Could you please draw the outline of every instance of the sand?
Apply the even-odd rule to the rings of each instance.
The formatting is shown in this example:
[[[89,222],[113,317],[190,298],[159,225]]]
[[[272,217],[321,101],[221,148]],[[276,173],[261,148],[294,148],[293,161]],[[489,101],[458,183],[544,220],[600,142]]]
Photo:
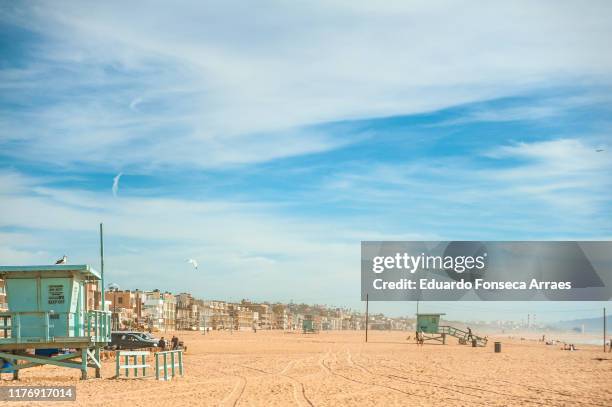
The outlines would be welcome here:
[[[201,405],[222,406],[367,406],[371,405],[392,406],[612,406],[612,353],[604,354],[598,346],[581,346],[579,351],[571,352],[533,341],[510,340],[502,337],[502,353],[494,354],[492,340],[486,348],[475,348],[456,344],[419,346],[406,341],[406,332],[370,332],[369,343],[364,343],[364,332],[326,332],[308,335],[278,331],[254,332],[215,332],[205,335],[194,332],[177,333],[189,345],[185,358],[185,376],[166,382],[149,379],[110,379],[114,374],[114,361],[104,361],[103,379],[78,380],[79,372],[50,366],[39,367],[22,371],[20,385],[77,385],[77,402],[47,403],[54,406],[64,405],[164,406]],[[12,385],[11,376],[5,373],[1,386]],[[31,401],[30,405],[41,406],[45,403]],[[29,403],[21,402],[9,405],[25,405]]]

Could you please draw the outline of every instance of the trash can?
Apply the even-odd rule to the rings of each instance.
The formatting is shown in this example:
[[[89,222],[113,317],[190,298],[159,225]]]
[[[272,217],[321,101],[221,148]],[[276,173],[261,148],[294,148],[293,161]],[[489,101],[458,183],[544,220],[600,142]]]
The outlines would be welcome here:
[[[477,347],[477,341],[476,339],[472,339],[472,347]]]
[[[501,351],[501,342],[494,342],[494,352],[496,353],[500,353]]]

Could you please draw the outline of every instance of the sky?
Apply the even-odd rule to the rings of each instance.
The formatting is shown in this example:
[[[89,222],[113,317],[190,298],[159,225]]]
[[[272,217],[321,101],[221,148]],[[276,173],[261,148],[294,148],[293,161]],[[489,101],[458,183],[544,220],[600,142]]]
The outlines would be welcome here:
[[[367,240],[609,240],[612,236],[612,54],[608,51],[612,33],[611,2],[548,1],[498,2],[379,1],[243,2],[25,2],[0,4],[0,264],[49,264],[66,253],[70,263],[99,264],[98,223],[105,223],[105,278],[122,288],[165,289],[210,299],[303,302],[360,308],[360,241]],[[544,321],[599,316],[601,303],[426,303],[427,310],[447,312],[451,318],[518,319],[533,311]],[[376,303],[369,309],[395,315],[413,312],[413,303]],[[196,258],[200,265],[196,272],[187,259]]]

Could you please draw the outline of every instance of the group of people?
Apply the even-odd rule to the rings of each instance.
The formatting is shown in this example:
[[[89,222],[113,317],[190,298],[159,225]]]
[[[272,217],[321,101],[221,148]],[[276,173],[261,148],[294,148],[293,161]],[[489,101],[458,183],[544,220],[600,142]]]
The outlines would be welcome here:
[[[180,343],[179,339],[177,336],[173,335],[171,339],[169,344],[167,342],[163,336],[161,338],[158,343],[158,347],[163,351],[167,350],[168,345],[171,345],[168,349],[169,350],[175,350],[179,349]]]

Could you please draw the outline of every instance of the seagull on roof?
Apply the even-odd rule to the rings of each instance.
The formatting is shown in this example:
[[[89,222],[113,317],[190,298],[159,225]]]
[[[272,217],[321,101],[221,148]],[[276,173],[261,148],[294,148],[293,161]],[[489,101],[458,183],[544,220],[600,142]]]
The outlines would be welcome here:
[[[187,262],[193,265],[194,269],[197,270],[198,268],[198,262],[194,259],[190,259],[192,258],[188,259],[187,258]]]
[[[56,264],[66,264],[67,262],[67,256],[65,255],[64,254],[62,258],[57,260],[55,263]]]

